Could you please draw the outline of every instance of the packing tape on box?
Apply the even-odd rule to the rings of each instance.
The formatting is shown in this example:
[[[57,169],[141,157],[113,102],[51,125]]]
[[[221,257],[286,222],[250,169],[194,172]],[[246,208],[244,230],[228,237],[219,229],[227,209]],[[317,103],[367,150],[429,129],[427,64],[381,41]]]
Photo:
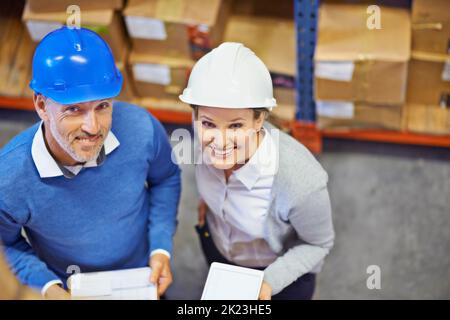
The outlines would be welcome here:
[[[144,17],[136,16],[125,16],[125,22],[129,33],[132,38],[139,38],[153,40],[167,40],[167,34],[164,22],[162,20]]]
[[[344,119],[351,119],[354,117],[355,109],[353,102],[343,101],[326,101],[316,100],[316,109],[317,115],[324,117],[328,117]]]
[[[170,67],[168,65],[158,64],[141,63],[137,63],[132,65],[132,68],[135,81],[140,81],[157,84],[164,85],[170,85],[171,81]]]
[[[30,20],[25,22],[29,33],[31,37],[34,42],[38,42],[42,40],[49,32],[53,31],[62,27],[62,24],[57,22],[38,21],[34,20]]]
[[[446,61],[444,64],[442,73],[441,78],[444,81],[450,81],[450,61]]]
[[[326,79],[338,81],[351,81],[352,79],[355,66],[353,61],[320,61],[315,63],[315,68],[314,72],[316,77]]]

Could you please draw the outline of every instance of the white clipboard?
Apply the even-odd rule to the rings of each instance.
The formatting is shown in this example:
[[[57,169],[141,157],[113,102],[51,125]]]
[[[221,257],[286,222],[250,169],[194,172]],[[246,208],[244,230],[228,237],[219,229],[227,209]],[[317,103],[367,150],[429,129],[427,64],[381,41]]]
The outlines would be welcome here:
[[[157,290],[156,285],[150,283],[151,269],[148,267],[113,271],[85,273],[79,273],[71,276],[68,281],[71,291],[71,295],[73,299],[84,298],[106,300],[157,300]]]
[[[211,265],[202,295],[201,300],[258,300],[261,287],[263,281],[264,273],[263,271],[214,262]]]

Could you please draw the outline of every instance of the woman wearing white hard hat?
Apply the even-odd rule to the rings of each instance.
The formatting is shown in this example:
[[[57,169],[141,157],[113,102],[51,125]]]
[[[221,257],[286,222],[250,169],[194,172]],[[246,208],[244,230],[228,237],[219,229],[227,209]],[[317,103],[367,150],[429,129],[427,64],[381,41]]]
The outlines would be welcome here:
[[[196,178],[200,197],[198,230],[202,247],[208,263],[219,262],[264,270],[264,279],[259,299],[311,299],[314,292],[316,274],[320,271],[325,257],[333,246],[334,236],[329,197],[327,189],[327,174],[307,149],[293,138],[271,126],[265,119],[272,108],[276,107],[270,74],[262,61],[249,49],[239,43],[224,43],[199,60],[192,70],[187,87],[179,98],[193,108],[195,122],[194,127],[199,143],[200,158],[196,167]]]

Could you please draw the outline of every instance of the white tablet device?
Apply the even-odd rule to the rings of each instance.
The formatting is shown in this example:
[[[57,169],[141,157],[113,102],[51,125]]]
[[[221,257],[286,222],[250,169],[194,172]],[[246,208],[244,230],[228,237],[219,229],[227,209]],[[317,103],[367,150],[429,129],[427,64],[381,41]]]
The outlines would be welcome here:
[[[211,266],[208,275],[202,295],[201,300],[257,300],[258,298],[264,275],[263,271],[214,262]]]

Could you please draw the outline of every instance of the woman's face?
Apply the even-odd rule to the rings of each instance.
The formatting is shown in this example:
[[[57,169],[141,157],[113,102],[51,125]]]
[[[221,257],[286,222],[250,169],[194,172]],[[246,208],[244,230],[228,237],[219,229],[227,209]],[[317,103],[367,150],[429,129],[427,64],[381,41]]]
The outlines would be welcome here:
[[[203,161],[221,170],[230,169],[236,166],[245,164],[246,160],[250,158],[257,149],[257,136],[262,126],[264,119],[264,115],[261,115],[258,119],[254,119],[254,113],[252,109],[230,109],[200,106],[198,110],[196,121],[196,126],[203,153]]]

